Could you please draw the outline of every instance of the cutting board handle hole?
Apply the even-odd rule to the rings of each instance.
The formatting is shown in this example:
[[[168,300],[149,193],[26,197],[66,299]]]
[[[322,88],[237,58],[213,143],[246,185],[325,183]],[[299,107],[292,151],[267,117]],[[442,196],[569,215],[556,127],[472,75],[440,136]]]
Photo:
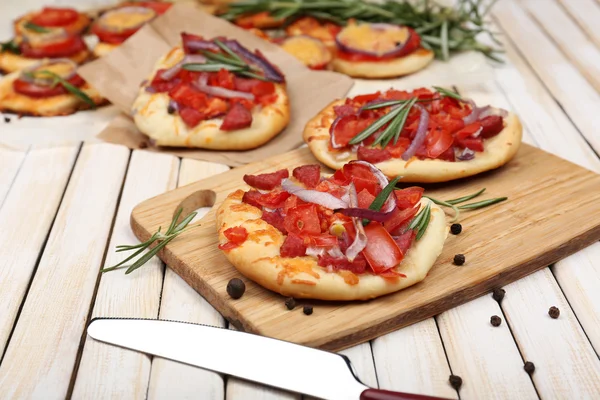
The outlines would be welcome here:
[[[200,190],[191,194],[187,197],[175,208],[174,213],[180,208],[184,208],[179,219],[180,221],[186,216],[195,211],[199,213],[195,217],[191,222],[190,225],[204,218],[204,217],[212,208],[216,199],[216,193],[211,190]]]

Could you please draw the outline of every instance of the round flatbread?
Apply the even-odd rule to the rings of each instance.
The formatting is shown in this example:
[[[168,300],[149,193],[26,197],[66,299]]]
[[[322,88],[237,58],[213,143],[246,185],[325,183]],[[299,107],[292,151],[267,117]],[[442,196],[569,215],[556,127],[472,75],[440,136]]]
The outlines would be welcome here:
[[[101,42],[98,42],[94,48],[93,49],[93,56],[97,58],[99,58],[109,53],[113,50],[119,46],[120,45]]]
[[[258,147],[269,141],[283,130],[288,123],[290,118],[289,101],[284,84],[275,84],[276,101],[265,106],[255,106],[252,112],[252,122],[249,127],[230,131],[219,130],[224,118],[215,118],[203,121],[193,128],[188,127],[177,113],[168,114],[169,97],[168,93],[150,93],[145,89],[150,83],[145,83],[140,89],[137,97],[132,106],[132,115],[139,130],[154,140],[157,146],[174,146],[193,147],[220,150],[246,150]],[[160,59],[150,76],[150,80],[159,69],[166,69],[172,67],[184,58],[184,50],[177,46],[164,57]]]
[[[40,98],[31,97],[15,92],[13,88],[13,82],[20,77],[20,72],[14,72],[0,79],[0,111],[15,113],[22,115],[39,116],[57,116],[73,114],[79,110],[90,109],[89,105],[74,95],[69,93],[50,97]],[[93,88],[88,83],[78,88],[88,95],[98,107],[107,101]]]
[[[44,62],[52,59],[48,58],[38,59],[40,58],[30,58],[7,51],[5,51],[0,53],[0,72],[6,73],[10,73],[30,67],[40,62]],[[68,57],[59,57],[62,58],[68,58],[78,64],[81,64],[90,58],[90,50],[85,49]]]
[[[396,272],[406,275],[406,277],[387,278],[367,273],[358,275],[346,270],[331,272],[318,265],[316,258],[311,256],[295,257],[282,257],[279,252],[286,236],[261,218],[262,210],[242,202],[244,190],[239,190],[230,194],[217,210],[217,224],[220,244],[226,243],[227,239],[223,233],[228,228],[240,226],[248,230],[248,239],[238,247],[224,253],[227,258],[240,273],[264,287],[286,296],[327,300],[367,300],[397,291],[418,283],[424,279],[440,254],[448,232],[444,211],[427,199],[421,199],[421,208],[430,203],[431,217],[427,230],[421,239],[413,243],[401,263],[395,268]]]
[[[368,78],[372,79],[383,78],[392,78],[410,74],[418,71],[426,67],[434,58],[434,52],[424,49],[419,49],[414,52],[406,56],[391,60],[373,61],[351,61],[336,57],[332,60],[331,65],[334,70],[356,78]]]
[[[478,152],[472,160],[451,162],[437,159],[418,159],[414,157],[406,161],[399,158],[395,158],[374,164],[389,177],[401,176],[400,181],[428,183],[443,182],[466,177],[497,168],[505,164],[514,157],[520,145],[522,137],[522,128],[519,118],[510,112],[504,120],[504,129],[497,135],[484,141],[484,152]],[[341,151],[330,150],[330,127],[336,116],[333,107],[344,104],[344,100],[338,100],[333,102],[308,122],[303,133],[304,140],[316,158],[326,165],[334,169],[338,169],[349,161],[357,159],[357,153],[349,150]]]

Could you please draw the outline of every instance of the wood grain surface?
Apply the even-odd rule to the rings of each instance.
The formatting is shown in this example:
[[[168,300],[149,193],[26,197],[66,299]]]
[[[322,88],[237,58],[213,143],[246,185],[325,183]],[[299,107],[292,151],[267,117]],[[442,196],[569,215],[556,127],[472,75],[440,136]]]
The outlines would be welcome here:
[[[465,195],[486,186],[486,198],[508,196],[509,201],[487,209],[462,213],[464,233],[459,236],[450,236],[442,254],[424,282],[397,293],[367,302],[337,303],[315,302],[315,313],[308,318],[298,310],[289,313],[283,305],[283,297],[248,282],[246,295],[240,300],[231,300],[224,291],[228,280],[240,275],[227,261],[218,248],[213,210],[200,222],[200,226],[182,235],[161,253],[161,258],[238,328],[268,336],[332,350],[339,350],[362,342],[434,315],[479,296],[495,287],[504,285],[558,260],[590,244],[600,237],[600,192],[594,189],[600,185],[600,176],[535,148],[524,145],[514,160],[503,168],[470,179],[428,188],[431,195],[443,199]],[[221,202],[232,191],[243,186],[242,176],[247,173],[258,173],[315,162],[306,148],[289,153],[233,170],[210,179],[195,183],[146,201],[134,209],[131,221],[134,232],[139,239],[145,240],[160,226],[167,226],[177,208],[183,207],[185,214],[199,207]],[[462,268],[452,265],[451,260],[456,253],[465,253],[468,262]]]

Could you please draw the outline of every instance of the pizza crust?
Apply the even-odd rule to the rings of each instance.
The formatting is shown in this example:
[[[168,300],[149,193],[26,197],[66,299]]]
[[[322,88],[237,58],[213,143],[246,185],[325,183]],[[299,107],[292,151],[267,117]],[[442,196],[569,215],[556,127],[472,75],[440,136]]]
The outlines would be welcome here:
[[[146,83],[140,89],[137,97],[132,106],[132,112],[133,118],[139,130],[155,141],[156,145],[161,146],[192,147],[219,150],[246,150],[255,148],[269,141],[283,130],[289,122],[289,101],[284,84],[275,84],[276,92],[278,96],[275,102],[264,107],[256,108],[253,112],[253,121],[250,127],[233,131],[221,131],[219,128],[223,121],[222,117],[203,121],[194,128],[188,128],[177,113],[171,115],[167,112],[169,97],[167,93],[149,93],[144,90],[150,83]],[[177,47],[160,60],[151,75],[149,79],[153,77],[158,69],[168,68],[174,65],[184,57],[183,49]]]
[[[89,105],[70,93],[44,98],[32,98],[13,91],[13,83],[19,76],[21,72],[13,72],[0,80],[0,112],[10,112],[23,115],[42,116],[56,116],[72,114],[79,110],[90,109]],[[106,101],[96,90],[86,83],[79,88],[89,96],[97,106],[104,104]]]
[[[409,55],[388,61],[349,61],[334,56],[331,65],[335,71],[343,73],[352,77],[361,78],[392,78],[410,74],[418,71],[426,67],[434,59],[434,52],[424,49],[419,49]]]
[[[93,55],[94,57],[99,58],[109,53],[113,50],[119,46],[119,45],[101,42],[98,42],[94,48],[93,51]]]
[[[6,73],[10,73],[24,69],[35,65],[38,63],[52,60],[52,58],[30,58],[7,51],[3,52],[0,52],[0,72]],[[85,49],[68,57],[59,57],[62,58],[67,58],[78,64],[81,64],[88,60],[90,56],[90,50]]]
[[[327,300],[367,300],[400,290],[423,280],[439,256],[448,233],[444,211],[426,198],[421,199],[421,208],[429,203],[431,207],[431,220],[423,237],[411,247],[396,271],[405,274],[407,278],[383,278],[376,275],[366,274],[356,275],[348,271],[330,272],[318,265],[316,258],[309,256],[290,258],[280,257],[280,248],[285,238],[281,232],[260,218],[262,214],[260,209],[241,202],[244,191],[238,190],[228,196],[217,211],[217,222],[220,244],[228,242],[223,232],[230,227],[239,226],[245,227],[249,234],[248,239],[240,246],[224,253],[226,257],[240,273],[264,287],[286,296]]]
[[[484,152],[475,152],[475,158],[468,161],[459,161],[453,162],[427,159],[421,160],[414,157],[407,162],[401,159],[393,159],[374,164],[378,168],[388,177],[403,176],[399,181],[428,183],[443,182],[470,176],[500,167],[510,161],[516,153],[520,145],[522,137],[522,126],[518,117],[512,112],[504,120],[504,129],[497,135],[484,141]],[[339,169],[348,162],[357,159],[356,153],[351,151],[333,152],[329,150],[330,133],[329,128],[335,118],[334,106],[344,104],[344,100],[338,100],[333,102],[306,124],[303,136],[311,151],[316,158],[326,165],[334,169]]]

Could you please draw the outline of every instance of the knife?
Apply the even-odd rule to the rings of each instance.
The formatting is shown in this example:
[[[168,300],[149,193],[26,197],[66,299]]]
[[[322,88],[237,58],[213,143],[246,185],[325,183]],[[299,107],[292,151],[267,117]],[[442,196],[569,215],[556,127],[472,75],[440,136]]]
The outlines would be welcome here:
[[[349,359],[345,356],[263,336],[204,325],[165,320],[114,318],[94,318],[88,326],[87,333],[95,340],[146,353],[229,375],[295,392],[330,400],[440,400],[440,397],[395,392],[370,388],[358,380]]]

